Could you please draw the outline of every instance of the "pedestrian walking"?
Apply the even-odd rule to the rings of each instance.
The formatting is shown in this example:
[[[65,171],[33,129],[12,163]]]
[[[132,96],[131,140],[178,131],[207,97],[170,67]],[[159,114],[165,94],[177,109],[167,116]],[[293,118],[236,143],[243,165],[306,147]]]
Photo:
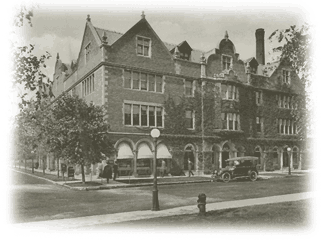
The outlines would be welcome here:
[[[109,179],[113,178],[112,177],[112,169],[111,165],[107,163],[108,164],[104,167],[103,176],[105,179],[106,177],[107,183],[109,183]]]
[[[114,163],[113,168],[114,175],[113,179],[115,182],[116,178],[117,176],[118,178],[118,166],[117,159]]]
[[[193,164],[188,158],[188,164],[189,178],[192,174],[194,176],[193,172],[192,171]]]
[[[163,159],[161,165],[161,176],[164,177],[166,169],[166,163]]]

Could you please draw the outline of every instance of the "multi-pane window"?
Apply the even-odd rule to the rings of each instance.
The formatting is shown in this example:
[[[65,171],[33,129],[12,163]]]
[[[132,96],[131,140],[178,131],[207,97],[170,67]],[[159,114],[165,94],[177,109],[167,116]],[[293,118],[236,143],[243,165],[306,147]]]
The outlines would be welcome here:
[[[283,83],[290,84],[290,71],[288,70],[282,70]]]
[[[90,60],[91,50],[92,49],[91,42],[90,44],[89,42],[85,48],[85,61],[86,63]]]
[[[145,73],[141,73],[141,90],[147,90],[147,74]]]
[[[140,81],[139,76],[139,72],[133,72],[133,87],[131,88],[135,89],[139,89],[139,79]]]
[[[152,75],[148,74],[148,90],[154,92],[155,90],[155,85],[156,87],[155,82],[155,75]]]
[[[294,96],[290,96],[283,94],[279,94],[275,96],[277,101],[278,107],[283,108],[292,109],[296,109],[297,105],[296,101]]]
[[[239,91],[238,87],[237,87],[233,85],[221,84],[221,95],[222,99],[239,100]]]
[[[81,84],[82,84],[82,96],[85,96],[91,93],[95,90],[95,87],[94,74],[91,74],[90,76],[83,80]]]
[[[257,133],[261,133],[262,132],[263,124],[263,118],[259,117],[256,117],[256,129]]]
[[[263,103],[263,95],[262,91],[255,91],[256,99],[255,97],[256,101],[256,105],[262,105]]]
[[[149,109],[148,111],[149,115],[148,113],[149,122],[149,126],[150,126],[154,127],[155,125],[155,118],[156,120],[155,115],[155,107],[153,106],[149,106],[148,109]]]
[[[232,57],[224,55],[222,57],[222,62],[223,70],[228,70],[230,68],[232,61]]]
[[[190,110],[185,110],[185,127],[189,129],[194,129],[194,117],[195,119],[194,111]]]
[[[222,127],[222,129],[231,130],[239,130],[240,128],[240,117],[238,113],[221,113]]]
[[[137,104],[125,103],[124,106],[124,124],[130,126],[138,126],[163,127],[163,120],[164,118],[163,107],[157,106],[153,106],[141,104]]]
[[[125,70],[124,73],[124,88],[131,89],[146,91],[163,93],[163,77],[159,75],[149,74],[141,72]]]
[[[133,72],[130,71],[124,71],[124,88],[126,88],[131,89],[132,87],[132,83],[131,79],[132,79],[131,73]]]
[[[163,92],[163,80],[161,76],[157,75],[156,76],[156,92],[161,92],[159,93]]]
[[[193,96],[193,80],[185,80],[185,95],[188,96]]]
[[[285,134],[290,135],[297,134],[297,127],[295,121],[290,119],[278,119],[276,120],[277,128],[277,133]]]
[[[141,37],[137,37],[137,54],[143,56],[150,56],[150,41],[151,43],[150,39]]]

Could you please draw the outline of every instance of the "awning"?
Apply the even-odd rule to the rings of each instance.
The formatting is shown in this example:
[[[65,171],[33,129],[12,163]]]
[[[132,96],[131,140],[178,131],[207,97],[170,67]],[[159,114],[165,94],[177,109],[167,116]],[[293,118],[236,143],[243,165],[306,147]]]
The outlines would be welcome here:
[[[118,154],[117,159],[129,159],[134,158],[134,156],[131,149],[129,145],[125,143],[121,143],[119,146],[118,150]]]
[[[172,159],[172,155],[169,152],[167,148],[164,144],[159,144],[157,147],[157,159]]]
[[[138,148],[137,159],[148,159],[153,158],[153,154],[150,149],[148,145],[145,143],[141,143],[143,144],[140,144]]]

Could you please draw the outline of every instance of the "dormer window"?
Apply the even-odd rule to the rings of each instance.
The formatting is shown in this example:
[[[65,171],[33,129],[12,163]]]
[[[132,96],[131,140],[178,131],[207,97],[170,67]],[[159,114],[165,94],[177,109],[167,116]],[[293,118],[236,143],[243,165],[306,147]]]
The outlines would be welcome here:
[[[232,63],[232,58],[231,56],[223,55],[222,56],[222,64],[223,70],[228,70],[230,67]]]
[[[283,83],[288,84],[290,84],[290,71],[288,70],[282,70],[283,82]]]
[[[143,56],[150,57],[151,53],[151,40],[148,38],[141,37],[137,37],[137,55]]]

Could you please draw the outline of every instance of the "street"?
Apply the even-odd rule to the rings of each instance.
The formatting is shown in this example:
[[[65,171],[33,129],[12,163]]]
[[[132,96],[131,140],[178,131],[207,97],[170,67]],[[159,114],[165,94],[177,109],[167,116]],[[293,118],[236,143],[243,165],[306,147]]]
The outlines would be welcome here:
[[[58,219],[107,214],[151,209],[152,201],[152,187],[142,187],[126,188],[92,191],[77,191],[68,189],[21,173],[13,172],[12,175],[13,180],[11,189],[12,205],[12,217],[14,222],[31,222]],[[197,197],[199,193],[205,193],[207,196],[207,202],[209,203],[262,197],[310,191],[308,184],[308,179],[305,175],[301,177],[274,178],[252,182],[243,180],[227,183],[218,182],[212,183],[202,183],[159,186],[159,197],[160,209],[168,209],[181,206],[196,205]]]

